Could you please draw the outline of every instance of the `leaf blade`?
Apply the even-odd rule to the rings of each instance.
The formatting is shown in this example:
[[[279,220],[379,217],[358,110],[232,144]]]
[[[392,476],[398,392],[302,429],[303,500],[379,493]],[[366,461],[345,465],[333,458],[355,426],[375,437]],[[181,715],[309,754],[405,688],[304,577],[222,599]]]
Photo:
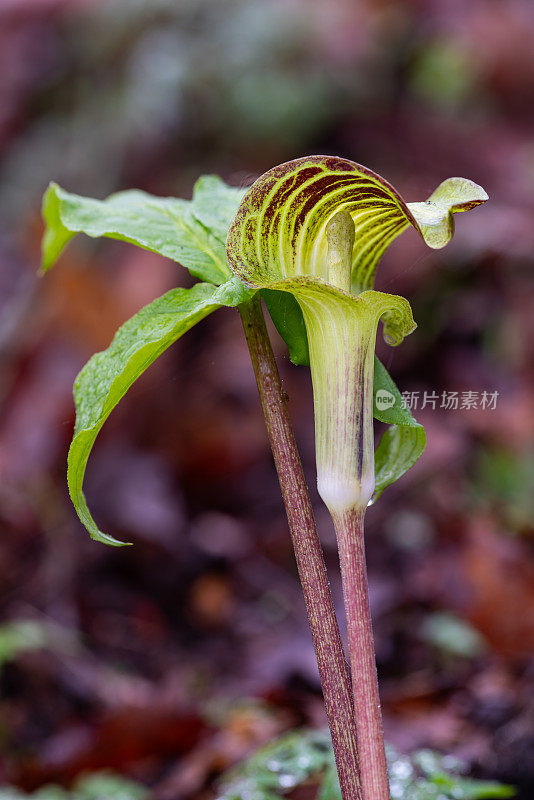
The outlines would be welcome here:
[[[423,426],[415,420],[405,403],[396,385],[379,359],[375,356],[373,391],[373,414],[376,419],[390,426],[382,435],[375,452],[375,488],[372,499],[372,503],[376,502],[386,488],[403,476],[416,462],[422,454],[426,446],[426,434]]]
[[[141,374],[169,347],[196,323],[221,306],[236,306],[252,293],[233,278],[220,288],[202,282],[189,289],[174,289],[143,308],[119,329],[107,350],[95,354],[81,371],[75,382],[76,421],[72,443],[69,451],[67,477],[70,496],[80,519],[93,539],[115,546],[125,545],[99,529],[90,513],[83,491],[83,483],[87,462],[98,433],[114,408]]]
[[[187,268],[195,277],[218,285],[231,275],[226,263],[224,242],[208,227],[199,221],[194,212],[194,203],[180,199],[155,197],[139,190],[130,190],[114,194],[102,201],[83,197],[66,191],[52,182],[43,197],[43,215],[46,227],[42,247],[42,272],[48,271],[55,263],[75,234],[84,233],[92,238],[107,237],[131,243],[169,258]]]
[[[298,366],[310,366],[310,361],[308,340],[302,311],[295,297],[291,293],[270,289],[263,289],[261,293],[272,320],[278,332],[287,344],[292,363]]]
[[[194,215],[201,224],[212,231],[213,235],[225,246],[228,231],[246,191],[245,189],[228,185],[218,175],[204,175],[197,180],[194,187],[192,205]]]
[[[219,782],[218,800],[242,800],[246,797],[256,800],[274,800],[285,797],[295,788],[312,782],[320,784],[316,800],[341,800],[341,793],[329,731],[296,729],[262,747],[223,775]],[[463,777],[466,766],[448,756],[432,751],[416,751],[409,755],[402,755],[386,743],[387,766],[390,779],[391,800],[439,800],[485,800],[491,798],[508,798],[517,794],[513,787],[495,782]],[[424,767],[425,762],[430,762],[433,768],[429,770]]]
[[[412,427],[393,425],[384,432],[375,451],[375,489],[373,494],[372,503],[376,502],[386,488],[401,478],[417,461],[425,450],[426,444],[426,434],[422,426]]]

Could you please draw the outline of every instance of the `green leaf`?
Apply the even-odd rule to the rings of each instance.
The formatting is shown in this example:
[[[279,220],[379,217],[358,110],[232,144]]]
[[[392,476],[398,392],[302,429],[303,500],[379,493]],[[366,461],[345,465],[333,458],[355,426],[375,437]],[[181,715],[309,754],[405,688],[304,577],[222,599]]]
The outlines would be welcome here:
[[[220,785],[220,791],[217,795],[217,800],[241,800],[245,797],[249,800],[277,800],[283,795],[306,782],[311,776],[324,772],[332,762],[333,755],[330,737],[326,731],[292,731],[257,751],[249,758],[223,776]]]
[[[31,794],[27,794],[14,787],[8,786],[0,787],[0,800],[148,800],[152,799],[152,794],[145,786],[110,771],[103,771],[83,775],[77,779],[71,790],[67,791],[57,784],[47,784]]]
[[[289,348],[290,360],[296,365],[309,366],[310,362],[308,340],[302,311],[295,297],[288,292],[268,289],[263,289],[261,293],[272,320],[278,332]]]
[[[464,178],[452,178],[443,182],[426,202],[407,204],[396,190],[379,175],[355,162],[331,156],[310,156],[291,161],[269,170],[256,181],[244,197],[228,235],[227,246],[228,258],[231,268],[244,282],[267,288],[276,280],[302,275],[328,280],[325,268],[328,245],[326,231],[332,218],[342,212],[349,212],[355,227],[355,239],[352,251],[352,292],[359,292],[373,287],[376,268],[381,256],[396,237],[412,224],[430,247],[443,247],[453,235],[452,215],[485,202],[489,197],[480,186]]]
[[[372,500],[373,504],[386,488],[405,474],[416,462],[426,448],[426,436],[423,426],[415,420],[404,402],[401,393],[379,360],[375,355],[373,393],[373,414],[376,419],[391,426],[382,435],[375,452],[375,488]]]
[[[230,186],[223,181],[218,175],[207,175],[199,177],[194,186],[192,203],[194,216],[205,227],[225,246],[229,228],[237,212],[238,207],[244,196],[246,189]]]
[[[72,631],[56,623],[22,619],[9,621],[0,626],[0,669],[5,664],[17,659],[21,653],[40,649],[47,649],[52,652],[73,654],[77,650],[77,642]]]
[[[445,793],[445,797],[449,796],[453,800],[493,800],[496,798],[508,798],[516,796],[516,791],[514,787],[497,783],[492,781],[482,781],[466,778],[457,777],[434,775],[431,781],[432,785],[436,787],[438,792]]]
[[[317,800],[343,800],[341,793],[340,785],[336,766],[333,759],[332,762],[328,767],[324,773],[319,792],[317,796]]]
[[[321,784],[317,800],[342,800],[329,731],[294,730],[253,753],[249,758],[225,774],[220,782],[220,789],[216,800],[277,800],[299,786],[312,781]],[[400,754],[387,744],[386,751],[390,784],[391,800],[489,800],[493,798],[507,798],[515,795],[515,788],[490,781],[481,781],[463,777],[464,765],[456,759],[427,750],[417,751],[409,756]]]
[[[413,426],[421,426],[416,421],[407,407],[395,383],[379,359],[375,354],[374,369],[374,381],[373,416],[379,421],[390,425]]]
[[[75,381],[76,423],[68,458],[68,482],[70,495],[79,517],[93,539],[114,545],[124,544],[99,530],[89,511],[82,488],[87,461],[97,435],[111,412],[135,381],[163,352],[196,323],[221,306],[235,306],[249,298],[253,293],[232,277],[227,283],[219,287],[204,283],[197,284],[190,289],[173,289],[142,309],[119,329],[107,350],[94,355],[82,370]]]
[[[46,271],[55,263],[70,240],[80,231],[93,238],[102,236],[129,242],[178,262],[198,278],[216,284],[225,281],[230,274],[226,261],[225,249],[226,227],[231,209],[236,210],[240,196],[239,191],[225,187],[221,180],[207,176],[197,184],[193,201],[171,198],[154,197],[142,191],[132,190],[120,192],[100,201],[69,193],[52,182],[43,198],[43,214],[46,225],[42,246],[42,272]],[[215,211],[216,199],[221,199],[221,213]],[[216,191],[210,200],[210,190]]]
[[[512,786],[503,784],[493,781],[487,781],[462,777],[466,766],[456,758],[425,749],[412,753],[411,761],[415,770],[424,776],[420,781],[422,785],[427,784],[435,790],[435,794],[430,796],[439,799],[440,795],[450,800],[491,800],[495,798],[507,798],[516,796],[516,789]],[[400,800],[404,800],[403,796]]]
[[[426,446],[426,436],[423,426],[416,427],[392,426],[383,433],[375,452],[375,488],[371,503],[375,503],[385,489],[404,475],[416,462],[422,454]]]
[[[144,786],[121,775],[108,771],[102,771],[84,775],[77,780],[74,789],[72,800],[119,800],[150,800],[152,793]]]
[[[486,652],[487,644],[482,634],[465,620],[450,612],[434,612],[426,615],[421,628],[422,639],[446,657],[454,657],[470,659],[477,658]]]
[[[45,647],[48,641],[47,631],[46,626],[42,623],[30,620],[17,620],[6,623],[0,627],[0,667],[6,663],[15,660],[20,653],[30,650],[35,650]]]

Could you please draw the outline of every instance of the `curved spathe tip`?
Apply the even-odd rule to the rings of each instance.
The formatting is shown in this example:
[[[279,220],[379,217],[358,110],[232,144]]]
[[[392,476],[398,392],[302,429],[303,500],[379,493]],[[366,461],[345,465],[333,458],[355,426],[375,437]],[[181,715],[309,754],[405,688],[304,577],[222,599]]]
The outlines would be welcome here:
[[[468,179],[457,177],[453,177],[442,182],[425,202],[409,203],[407,205],[416,221],[420,233],[427,245],[434,249],[439,249],[447,245],[454,233],[454,221],[453,214],[464,212],[473,208],[487,201],[489,197],[486,191],[479,185]]]

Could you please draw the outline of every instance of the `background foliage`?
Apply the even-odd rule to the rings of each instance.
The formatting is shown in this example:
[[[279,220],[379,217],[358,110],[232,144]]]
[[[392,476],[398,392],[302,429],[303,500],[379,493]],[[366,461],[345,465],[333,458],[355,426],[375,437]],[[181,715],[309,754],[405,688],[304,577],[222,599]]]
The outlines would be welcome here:
[[[401,390],[420,393],[415,413],[428,430],[426,457],[368,515],[369,570],[387,736],[402,753],[424,746],[461,756],[477,775],[518,784],[523,799],[532,797],[532,652],[534,644],[531,477],[534,469],[533,296],[532,4],[528,0],[455,2],[406,0],[318,2],[261,0],[30,0],[0,5],[0,296],[0,591],[8,635],[1,638],[1,780],[31,791],[50,782],[68,786],[84,771],[111,768],[152,787],[157,800],[209,797],[214,778],[254,748],[293,726],[324,724],[314,664],[279,495],[238,319],[230,308],[203,322],[149,371],[108,422],[87,474],[87,495],[105,530],[136,545],[116,553],[87,539],[70,508],[65,485],[65,456],[73,424],[72,381],[91,353],[108,346],[115,328],[159,294],[190,282],[172,263],[119,242],[77,241],[45,283],[37,279],[40,196],[51,178],[71,191],[98,197],[129,187],[189,198],[195,178],[211,171],[240,187],[277,162],[314,152],[336,153],[371,166],[401,189],[408,201],[422,198],[447,175],[466,175],[487,188],[492,203],[458,221],[455,240],[445,252],[429,252],[407,231],[388,255],[377,288],[409,297],[419,328],[400,350],[380,352]],[[306,371],[292,366],[279,339],[274,339],[305,466],[313,483],[311,392]],[[499,391],[496,410],[440,408],[442,392]],[[314,496],[329,565],[335,568],[335,547],[328,519]],[[439,394],[435,407],[420,408],[425,392]],[[334,595],[340,601],[339,585],[332,569]]]

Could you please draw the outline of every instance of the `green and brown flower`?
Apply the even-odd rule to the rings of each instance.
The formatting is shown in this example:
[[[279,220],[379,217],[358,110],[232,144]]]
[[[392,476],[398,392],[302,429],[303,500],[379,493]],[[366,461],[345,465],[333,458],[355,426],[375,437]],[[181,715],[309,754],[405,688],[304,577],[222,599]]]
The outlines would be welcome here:
[[[254,183],[242,201],[227,238],[227,257],[232,271],[250,287],[287,292],[297,300],[306,326],[314,393],[317,470],[319,492],[331,512],[340,513],[349,508],[364,508],[376,492],[373,435],[373,381],[375,338],[380,319],[384,325],[384,337],[389,344],[397,345],[416,327],[406,299],[373,290],[376,265],[391,242],[409,226],[413,226],[431,248],[444,247],[454,233],[454,215],[488,200],[483,188],[468,180],[454,177],[443,182],[426,202],[408,204],[382,177],[351,161],[327,156],[313,156],[292,161],[269,170]],[[424,447],[424,434],[414,425],[409,445],[414,452],[413,464]],[[388,436],[387,445],[396,448],[406,439],[406,430]]]

